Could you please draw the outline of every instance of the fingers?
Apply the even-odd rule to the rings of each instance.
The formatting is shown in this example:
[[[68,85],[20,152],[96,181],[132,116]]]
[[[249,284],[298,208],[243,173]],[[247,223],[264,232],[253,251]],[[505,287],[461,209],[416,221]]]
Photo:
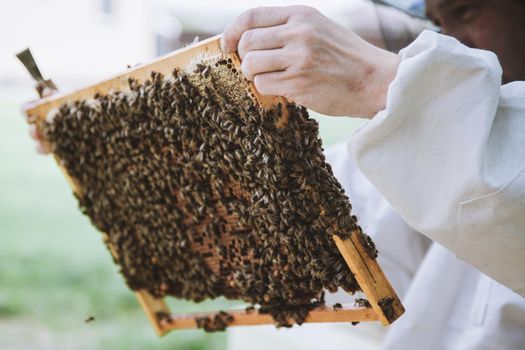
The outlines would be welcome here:
[[[274,72],[259,74],[254,77],[254,83],[257,90],[260,94],[265,95],[283,96],[290,100],[287,91],[287,87],[288,83],[286,74],[283,70],[282,72]]]
[[[246,54],[251,51],[275,49],[282,48],[285,44],[285,39],[284,37],[286,32],[285,25],[278,25],[278,26],[266,28],[261,28],[251,29],[244,32],[241,37],[238,44],[238,52],[241,60],[244,60]]]
[[[293,13],[293,7],[260,7],[245,11],[234,20],[225,28],[221,41],[221,47],[224,52],[233,52],[237,50],[237,47],[243,33],[250,29],[271,27],[285,24]]]
[[[30,124],[29,127],[29,133],[32,138],[36,141],[36,144],[35,148],[38,153],[43,154],[48,154],[51,152],[50,151],[42,141],[42,136],[39,132],[35,124]]]
[[[50,153],[49,149],[42,143],[40,142],[38,142],[35,147],[37,153],[41,154],[46,155]]]
[[[26,118],[29,123],[29,133],[31,137],[37,142],[35,148],[38,153],[43,154],[48,154],[52,152],[47,148],[45,143],[43,142],[43,138],[35,124],[31,123],[34,121],[35,117],[31,115],[27,114],[27,111],[31,109],[39,103],[42,100],[40,99],[31,101],[24,104],[21,109],[22,114],[25,114]],[[42,93],[42,98],[50,96],[57,92],[57,90],[45,87]]]
[[[287,67],[289,63],[287,59],[287,55],[285,54],[284,49],[278,49],[274,50],[267,50],[251,51],[247,53],[241,64],[241,71],[248,80],[253,81],[256,75],[266,73],[280,71],[284,71]]]
[[[32,138],[38,141],[40,138],[40,136],[37,128],[36,125],[32,124],[30,124],[29,127],[29,133],[31,137]]]

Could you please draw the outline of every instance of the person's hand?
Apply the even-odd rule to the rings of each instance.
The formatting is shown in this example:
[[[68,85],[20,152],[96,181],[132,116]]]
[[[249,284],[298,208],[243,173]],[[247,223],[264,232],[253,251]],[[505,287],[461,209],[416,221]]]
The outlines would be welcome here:
[[[29,134],[36,142],[35,148],[38,153],[46,155],[51,152],[43,141],[43,138],[35,124],[29,124]],[[47,97],[55,93],[56,90],[45,88],[42,93],[42,98]],[[38,100],[26,103],[26,107],[32,104]],[[30,115],[26,117],[30,120]]]
[[[323,114],[371,117],[381,110],[385,108],[388,85],[394,79],[400,60],[398,56],[371,45],[352,32],[332,21],[313,8],[300,6],[288,7],[262,7],[249,10],[241,14],[226,27],[222,37],[222,49],[226,52],[233,52],[237,50],[242,60],[242,71],[247,79],[253,81],[260,94],[283,96],[288,99]]]
[[[50,153],[50,151],[43,141],[42,140],[42,136],[39,132],[35,124],[30,124],[29,127],[29,133],[30,135],[36,142],[35,148],[38,153],[45,155]]]

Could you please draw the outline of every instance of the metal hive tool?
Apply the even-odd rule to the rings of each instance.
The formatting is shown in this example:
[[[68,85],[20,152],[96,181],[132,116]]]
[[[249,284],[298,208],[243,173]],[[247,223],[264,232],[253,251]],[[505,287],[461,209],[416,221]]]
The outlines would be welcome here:
[[[239,78],[240,59],[236,54],[223,54],[220,49],[219,37],[215,37],[164,56],[151,63],[133,68],[113,78],[72,93],[58,94],[27,104],[24,109],[31,122],[44,131],[51,115],[59,114],[65,104],[74,105],[75,101],[89,100],[96,96],[133,90],[134,85],[157,79],[161,85],[160,74],[169,77],[174,71],[191,73],[195,71],[207,74],[205,64],[218,62],[228,68],[229,75],[236,77],[232,83],[219,77],[214,84],[219,85],[211,89],[206,80],[193,80],[192,84],[204,95],[213,95],[213,91],[224,90],[224,85],[230,84],[231,95],[228,102],[242,104],[248,101],[260,110],[273,111],[275,130],[287,127],[292,117],[301,120],[301,109],[290,104],[282,97],[261,96],[251,83]],[[403,306],[377,263],[364,235],[348,212],[347,232],[336,232],[341,228],[335,223],[326,234],[331,236],[342,258],[349,268],[345,273],[356,281],[359,288],[355,289],[349,284],[346,289],[351,292],[361,289],[368,298],[371,307],[346,307],[336,310],[328,306],[320,306],[310,311],[304,322],[357,322],[379,320],[384,326],[394,322],[403,312]],[[201,221],[196,227],[187,249],[201,258],[210,273],[218,276],[219,294],[234,298],[243,298],[235,288],[234,277],[236,272],[243,269],[243,264],[255,259],[253,251],[240,253],[245,228],[239,225],[240,219],[224,205],[217,205],[205,223]],[[157,333],[162,335],[171,330],[197,327],[197,319],[214,315],[210,314],[172,314],[163,300],[164,292],[161,284],[155,286],[141,284],[136,293],[139,301]],[[228,311],[233,317],[228,322],[228,326],[276,323],[272,315],[242,310]],[[225,190],[233,203],[237,201],[250,202],[254,193],[247,193],[247,187],[235,182],[227,182],[219,194],[224,197]],[[68,173],[66,161],[55,154],[78,199],[82,199],[88,189],[82,186],[81,175]],[[207,232],[209,222],[220,218],[224,226],[218,239]],[[219,258],[216,247],[225,247],[234,252],[227,267],[222,266],[224,260]],[[119,248],[111,239],[111,232],[106,232],[106,241],[116,261],[122,263],[119,259]],[[255,241],[252,245],[260,245],[264,238],[259,239],[253,234]],[[256,299],[245,296],[244,300],[253,303]],[[321,207],[319,216],[325,215]],[[284,268],[278,263],[276,269]],[[318,297],[317,291],[311,297]],[[327,217],[334,214],[328,212]]]

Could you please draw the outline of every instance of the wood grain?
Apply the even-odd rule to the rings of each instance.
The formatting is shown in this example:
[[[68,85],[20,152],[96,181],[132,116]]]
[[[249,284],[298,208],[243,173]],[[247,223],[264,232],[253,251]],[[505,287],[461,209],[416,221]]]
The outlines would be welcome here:
[[[195,65],[203,60],[214,60],[231,58],[234,65],[238,68],[240,67],[240,58],[236,53],[226,54],[221,51],[220,44],[220,34],[211,38],[187,47],[172,52],[166,55],[160,57],[149,63],[140,65],[129,69],[115,76],[75,91],[69,92],[60,92],[34,102],[26,104],[23,108],[24,113],[45,121],[47,113],[65,103],[91,98],[96,94],[106,94],[113,90],[118,91],[128,91],[129,87],[128,82],[130,78],[138,81],[143,82],[150,78],[152,70],[166,76],[171,74],[176,68],[185,72],[189,73],[193,70]],[[263,107],[268,108],[285,101],[282,97],[270,96],[264,96],[257,92],[251,81],[248,85],[251,93],[256,97],[258,103]]]
[[[344,307],[338,310],[333,310],[332,306],[323,306],[311,311],[306,319],[305,323],[326,323],[343,322],[347,323],[354,322],[377,321],[378,317],[372,308],[361,308]],[[233,322],[228,326],[248,326],[274,324],[275,323],[270,315],[260,314],[255,311],[249,313],[244,310],[235,310],[227,312],[233,316]],[[171,322],[164,321],[160,323],[161,330],[165,333],[172,330],[179,329],[187,329],[196,328],[195,317],[213,317],[214,313],[194,313],[190,314],[173,314]]]
[[[363,241],[360,237],[361,233],[357,231],[353,231],[349,239],[342,240],[334,234],[333,238],[337,246],[366,296],[371,305],[372,309],[377,313],[381,323],[386,326],[393,322],[404,313],[404,308],[397,295],[383,272],[376,259],[371,258],[363,245]],[[380,305],[383,300],[391,300],[387,303],[391,304],[391,312]]]

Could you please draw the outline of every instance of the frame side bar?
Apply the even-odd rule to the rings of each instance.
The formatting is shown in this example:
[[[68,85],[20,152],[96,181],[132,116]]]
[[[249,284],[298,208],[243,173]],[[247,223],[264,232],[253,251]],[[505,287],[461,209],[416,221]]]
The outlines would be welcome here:
[[[389,325],[392,323],[404,313],[404,308],[401,302],[381,268],[378,264],[376,259],[371,257],[368,253],[362,242],[363,236],[359,231],[355,230],[348,239],[342,240],[334,234],[333,238],[337,246],[354,275],[362,290],[365,294],[373,309],[379,317],[379,321],[385,326]]]
[[[158,299],[153,296],[145,291],[138,291],[135,293],[137,298],[147,317],[155,331],[158,336],[164,336],[167,332],[162,326],[158,316],[159,314],[168,315],[170,314],[170,310],[166,303],[165,303],[163,299]]]

